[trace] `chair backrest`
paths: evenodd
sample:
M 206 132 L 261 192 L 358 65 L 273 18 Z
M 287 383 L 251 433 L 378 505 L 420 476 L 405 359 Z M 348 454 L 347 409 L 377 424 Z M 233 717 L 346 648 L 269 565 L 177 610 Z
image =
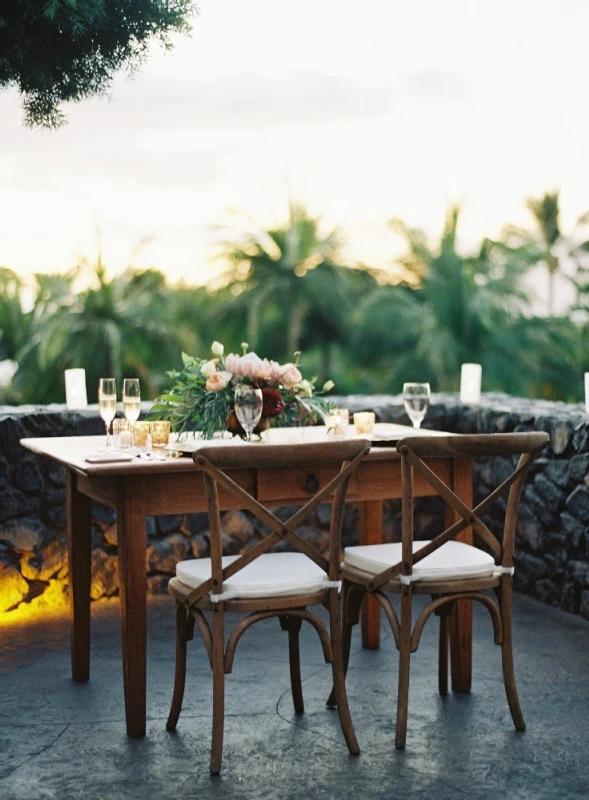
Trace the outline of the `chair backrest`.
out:
M 503 570 L 511 571 L 513 567 L 513 556 L 519 500 L 529 466 L 548 441 L 548 434 L 541 432 L 521 433 L 461 435 L 436 437 L 420 436 L 406 437 L 398 442 L 397 448 L 401 455 L 402 483 L 402 556 L 400 562 L 377 575 L 371 582 L 371 588 L 377 588 L 399 575 L 410 576 L 414 565 L 469 527 L 490 549 Z M 520 455 L 518 464 L 514 471 L 481 502 L 471 510 L 428 466 L 423 460 L 449 456 L 469 458 L 475 457 L 514 456 Z M 421 476 L 456 514 L 461 518 L 413 554 L 413 514 L 414 502 L 413 479 L 414 470 L 418 471 Z M 481 518 L 497 499 L 508 493 L 502 540 L 498 540 Z
M 202 472 L 206 492 L 210 534 L 212 577 L 192 592 L 187 599 L 188 606 L 194 603 L 210 591 L 215 595 L 223 593 L 223 582 L 264 553 L 269 552 L 279 541 L 286 541 L 297 550 L 308 556 L 327 573 L 329 582 L 339 580 L 340 565 L 341 531 L 345 499 L 350 477 L 372 445 L 366 439 L 302 444 L 204 447 L 194 453 L 193 460 Z M 326 465 L 335 467 L 335 475 L 325 486 L 314 493 L 304 505 L 286 521 L 281 521 L 260 503 L 257 498 L 233 480 L 230 475 L 231 469 L 278 469 L 312 464 L 313 470 Z M 219 486 L 239 501 L 241 507 L 250 511 L 273 531 L 223 570 L 220 508 L 218 494 Z M 295 529 L 321 502 L 332 502 L 328 559 L 296 533 Z

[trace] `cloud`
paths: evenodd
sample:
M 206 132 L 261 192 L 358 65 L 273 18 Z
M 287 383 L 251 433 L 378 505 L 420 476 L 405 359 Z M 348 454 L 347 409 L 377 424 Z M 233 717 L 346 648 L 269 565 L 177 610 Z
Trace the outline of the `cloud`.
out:
M 29 131 L 22 127 L 18 96 L 13 92 L 0 94 L 0 114 L 4 120 L 0 130 L 0 163 L 4 188 L 60 191 L 68 178 L 132 183 L 149 188 L 196 185 L 204 188 L 215 183 L 230 158 L 259 150 L 259 133 L 279 139 L 293 135 L 310 137 L 325 125 L 402 115 L 403 109 L 416 103 L 428 108 L 434 103 L 467 102 L 476 94 L 476 87 L 454 72 L 433 69 L 408 74 L 399 79 L 368 84 L 315 71 L 294 72 L 274 77 L 244 72 L 217 76 L 210 80 L 167 78 L 142 75 L 133 81 L 117 79 L 110 101 L 95 99 L 68 107 L 69 125 L 57 131 Z
M 416 71 L 403 75 L 394 88 L 397 99 L 411 102 L 447 104 L 449 103 L 460 104 L 470 103 L 480 95 L 481 88 L 461 75 L 451 70 L 439 68 L 431 68 L 429 69 Z

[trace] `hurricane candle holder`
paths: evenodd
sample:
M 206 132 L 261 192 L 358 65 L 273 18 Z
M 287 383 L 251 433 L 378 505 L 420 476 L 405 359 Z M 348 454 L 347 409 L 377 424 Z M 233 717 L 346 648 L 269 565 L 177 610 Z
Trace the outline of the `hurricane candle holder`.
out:
M 65 369 L 65 380 L 66 400 L 67 408 L 71 410 L 83 409 L 87 407 L 87 394 L 85 374 L 85 370 L 81 368 Z
M 355 412 L 353 418 L 356 434 L 370 434 L 373 430 L 375 422 L 375 412 Z
M 482 365 L 474 363 L 463 363 L 461 369 L 460 402 L 464 404 L 476 404 L 480 403 L 481 391 Z
M 150 423 L 145 421 L 144 421 L 133 423 L 133 439 L 135 447 L 149 448 Z
M 159 421 L 153 421 L 150 423 L 151 427 L 151 440 L 152 448 L 157 449 L 162 449 L 168 446 L 170 434 L 170 422 L 161 420 Z

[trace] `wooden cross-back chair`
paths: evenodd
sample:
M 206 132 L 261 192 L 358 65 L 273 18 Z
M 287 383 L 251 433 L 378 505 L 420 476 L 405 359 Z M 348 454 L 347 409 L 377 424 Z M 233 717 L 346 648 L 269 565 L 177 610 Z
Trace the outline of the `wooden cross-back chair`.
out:
M 244 631 L 259 620 L 278 616 L 282 628 L 288 632 L 292 697 L 296 714 L 304 711 L 299 659 L 299 631 L 303 620 L 310 622 L 319 634 L 326 662 L 332 663 L 334 688 L 341 726 L 349 752 L 359 752 L 349 710 L 344 679 L 339 598 L 341 571 L 341 530 L 345 499 L 350 477 L 371 445 L 365 439 L 338 442 L 299 444 L 288 446 L 257 445 L 236 447 L 204 447 L 195 453 L 194 461 L 201 470 L 206 492 L 209 519 L 211 558 L 180 562 L 168 588 L 176 600 L 176 663 L 174 693 L 166 729 L 175 730 L 181 709 L 186 675 L 186 642 L 192 638 L 196 622 L 203 637 L 213 675 L 213 714 L 210 771 L 219 773 L 222 759 L 224 716 L 224 676 L 232 671 L 235 648 Z M 334 468 L 334 478 L 320 489 L 287 521 L 281 521 L 231 478 L 231 469 L 270 470 L 309 464 Z M 232 495 L 241 508 L 249 510 L 272 530 L 241 556 L 223 556 L 218 488 Z M 295 529 L 322 502 L 332 502 L 328 557 L 324 555 L 298 535 Z M 224 618 L 226 610 L 250 612 L 234 629 L 224 647 Z M 306 608 L 320 603 L 329 610 L 329 633 L 319 617 Z M 270 552 L 276 543 L 287 541 L 296 552 Z M 212 613 L 212 631 L 204 614 L 205 609 Z
M 439 690 L 444 696 L 447 692 L 449 618 L 457 600 L 466 599 L 483 603 L 492 616 L 495 643 L 501 646 L 504 684 L 510 711 L 516 730 L 525 730 L 525 725 L 518 698 L 513 664 L 511 623 L 513 556 L 518 504 L 529 466 L 548 440 L 547 433 L 528 433 L 467 435 L 440 437 L 407 437 L 398 443 L 402 472 L 402 542 L 346 548 L 343 573 L 343 645 L 345 670 L 349 659 L 352 626 L 358 622 L 361 603 L 367 593 L 373 594 L 383 608 L 390 624 L 399 655 L 399 666 L 395 747 L 404 748 L 406 739 L 410 662 L 410 655 L 417 650 L 423 627 L 433 611 L 440 617 L 439 666 Z M 473 509 L 468 508 L 432 471 L 423 460 L 448 456 L 466 457 L 521 456 L 515 471 Z M 430 485 L 460 519 L 431 541 L 413 541 L 414 470 Z M 497 539 L 481 518 L 497 499 L 508 493 L 502 540 Z M 414 594 L 430 594 L 431 598 L 412 627 L 412 599 Z M 492 554 L 466 543 L 455 541 L 455 537 L 469 527 Z M 400 619 L 386 594 L 400 593 Z M 333 692 L 327 705 L 337 703 Z M 485 590 L 494 590 L 495 598 Z

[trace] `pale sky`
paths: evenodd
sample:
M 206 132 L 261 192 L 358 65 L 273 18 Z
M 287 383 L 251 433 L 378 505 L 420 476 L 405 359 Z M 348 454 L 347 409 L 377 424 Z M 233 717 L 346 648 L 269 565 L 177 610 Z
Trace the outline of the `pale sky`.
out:
M 68 269 L 81 256 L 95 254 L 96 228 L 100 228 L 104 257 L 114 270 L 123 270 L 140 239 L 153 237 L 133 263 L 159 267 L 171 278 L 202 284 L 220 269 L 209 261 L 214 224 L 225 220 L 227 207 L 243 209 L 265 225 L 283 221 L 288 194 L 324 219 L 326 227 L 341 225 L 347 238 L 349 258 L 384 268 L 399 251 L 399 243 L 385 225 L 393 215 L 438 236 L 448 202 L 464 203 L 462 237 L 465 247 L 498 234 L 505 223 L 528 224 L 523 198 L 560 188 L 564 231 L 589 207 L 589 108 L 587 104 L 589 5 L 585 0 L 493 0 L 411 0 L 354 0 L 202 0 L 191 38 L 180 37 L 171 53 L 156 51 L 133 82 L 121 77 L 112 88 L 110 101 L 94 100 L 66 108 L 69 124 L 57 132 L 25 130 L 16 91 L 0 93 L 0 264 L 25 274 Z

